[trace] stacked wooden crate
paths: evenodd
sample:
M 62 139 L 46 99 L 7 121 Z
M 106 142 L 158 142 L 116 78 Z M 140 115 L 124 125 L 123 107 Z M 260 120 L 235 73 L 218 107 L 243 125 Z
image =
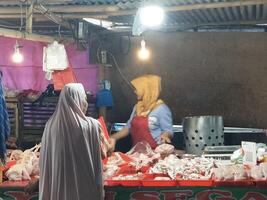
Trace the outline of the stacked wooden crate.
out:
M 45 125 L 48 120 L 55 110 L 58 101 L 58 97 L 45 97 L 41 104 L 40 102 L 34 103 L 30 100 L 25 98 L 20 101 L 16 99 L 6 98 L 11 126 L 11 135 L 17 138 L 20 144 L 25 143 L 39 143 L 41 139 Z M 97 110 L 95 106 L 95 99 L 88 96 L 89 104 L 87 112 L 87 116 L 97 117 Z

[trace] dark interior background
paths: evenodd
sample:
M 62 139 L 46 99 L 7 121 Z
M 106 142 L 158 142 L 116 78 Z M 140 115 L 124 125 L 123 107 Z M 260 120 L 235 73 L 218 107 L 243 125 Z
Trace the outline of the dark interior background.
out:
M 185 33 L 150 33 L 145 35 L 146 44 L 151 51 L 151 59 L 146 62 L 142 62 L 137 59 L 136 53 L 140 46 L 141 37 L 130 37 L 130 47 L 128 37 L 121 38 L 117 36 L 112 37 L 112 51 L 116 58 L 120 68 L 127 79 L 131 80 L 137 76 L 150 73 L 162 76 L 162 90 L 161 97 L 171 109 L 173 116 L 173 120 L 174 124 L 181 124 L 183 117 L 187 116 L 204 115 L 219 115 L 223 116 L 225 126 L 240 127 L 267 128 L 267 108 L 266 104 L 267 100 L 267 61 L 266 57 L 267 53 L 267 33 L 217 32 L 207 32 L 203 33 L 195 32 L 189 32 Z M 114 107 L 108 111 L 108 122 L 126 122 L 130 116 L 131 110 L 136 101 L 136 98 L 133 92 L 125 83 L 119 74 L 117 69 L 113 66 L 107 69 L 108 76 L 111 81 L 114 100 Z M 235 137 L 226 138 L 226 144 L 240 144 L 240 141 L 245 139 L 260 142 L 266 140 L 265 135 L 261 134 L 242 134 L 242 136 L 236 133 Z M 130 48 L 128 54 L 126 55 L 128 47 Z

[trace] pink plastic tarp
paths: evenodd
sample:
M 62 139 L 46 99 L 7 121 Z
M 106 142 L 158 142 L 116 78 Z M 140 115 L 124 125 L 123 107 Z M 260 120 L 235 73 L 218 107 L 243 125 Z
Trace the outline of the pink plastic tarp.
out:
M 14 63 L 12 60 L 12 55 L 14 51 L 14 46 L 16 42 L 15 38 L 0 37 L 0 69 L 3 73 L 3 80 L 4 86 L 9 89 L 18 90 L 23 90 L 30 89 L 40 91 L 44 91 L 50 82 L 45 79 L 45 74 L 42 69 L 43 47 L 47 45 L 47 43 L 40 42 L 36 42 L 25 40 L 19 39 L 18 43 L 23 46 L 21 53 L 23 54 L 24 58 L 23 62 L 19 64 Z M 73 68 L 78 81 L 83 84 L 86 90 L 96 94 L 97 89 L 98 77 L 98 65 L 89 65 L 89 57 L 88 51 L 82 51 L 76 50 L 76 46 L 73 42 L 65 45 L 69 60 L 70 63 Z

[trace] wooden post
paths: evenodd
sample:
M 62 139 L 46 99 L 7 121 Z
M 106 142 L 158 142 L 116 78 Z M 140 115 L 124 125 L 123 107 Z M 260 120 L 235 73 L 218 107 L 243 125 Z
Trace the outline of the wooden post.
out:
M 33 16 L 34 8 L 34 2 L 31 2 L 31 4 L 29 8 L 27 8 L 26 23 L 26 32 L 31 33 L 32 33 Z
M 103 64 L 99 64 L 99 82 L 100 82 L 105 79 L 105 65 Z M 99 116 L 103 116 L 103 117 L 106 122 L 106 107 L 100 107 L 99 110 Z

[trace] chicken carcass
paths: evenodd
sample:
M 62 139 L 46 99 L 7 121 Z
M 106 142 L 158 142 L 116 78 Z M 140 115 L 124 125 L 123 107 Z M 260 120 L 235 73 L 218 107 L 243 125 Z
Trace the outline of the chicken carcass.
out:
M 173 153 L 175 149 L 173 145 L 167 144 L 162 144 L 158 146 L 157 146 L 155 150 L 154 149 L 155 153 L 163 154 L 165 155 L 167 154 L 171 154 Z
M 16 164 L 10 168 L 6 173 L 7 178 L 10 180 L 16 181 L 27 180 L 31 180 L 30 176 L 26 169 L 24 164 Z
M 259 165 L 263 174 L 264 178 L 267 179 L 267 163 L 265 162 L 266 163 L 262 163 Z
M 29 180 L 31 179 L 30 176 L 37 175 L 39 175 L 39 166 L 38 149 L 39 151 L 41 145 L 36 145 L 36 146 L 23 152 L 19 150 L 17 150 L 13 151 L 13 154 L 11 154 L 11 159 L 17 160 L 17 164 L 11 167 L 6 173 L 7 178 L 10 180 Z
M 257 166 L 253 166 L 251 169 L 251 177 L 256 180 L 263 180 L 265 178 L 262 170 L 261 166 L 255 165 Z
M 21 159 L 22 157 L 23 151 L 21 150 L 13 150 L 11 153 L 10 158 L 9 156 L 9 160 L 16 160 L 17 161 Z

